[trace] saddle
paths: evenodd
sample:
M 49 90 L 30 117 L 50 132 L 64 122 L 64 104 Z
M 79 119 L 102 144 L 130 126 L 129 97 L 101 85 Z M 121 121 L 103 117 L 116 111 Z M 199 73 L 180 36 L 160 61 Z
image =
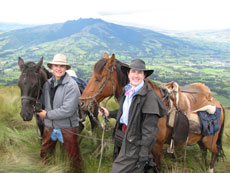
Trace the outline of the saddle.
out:
M 191 83 L 193 84 L 186 85 L 182 87 L 180 87 L 181 95 L 182 95 L 186 98 L 185 99 L 184 101 L 183 99 L 179 100 L 179 107 L 183 108 L 187 108 L 191 109 L 186 111 L 188 112 L 192 112 L 203 107 L 207 105 L 214 105 L 212 102 L 212 94 L 209 88 L 205 85 L 201 83 Z M 187 104 L 187 106 L 186 106 L 182 104 Z M 181 111 L 183 111 L 182 109 Z

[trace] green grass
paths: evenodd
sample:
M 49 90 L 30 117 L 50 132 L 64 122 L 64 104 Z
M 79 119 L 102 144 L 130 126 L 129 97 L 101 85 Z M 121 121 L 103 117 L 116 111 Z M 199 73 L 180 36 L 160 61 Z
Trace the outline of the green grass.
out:
M 20 93 L 17 86 L 10 86 L 8 87 L 0 87 L 0 161 L 0 172 L 3 173 L 61 173 L 72 172 L 68 158 L 59 143 L 56 147 L 55 154 L 50 159 L 46 165 L 41 161 L 40 156 L 41 141 L 36 131 L 35 121 L 27 122 L 23 121 L 19 114 L 20 110 Z M 89 173 L 96 173 L 98 169 L 101 153 L 101 144 L 100 140 L 102 137 L 102 129 L 98 128 L 95 132 L 91 133 L 90 124 L 88 118 L 85 123 L 85 128 L 81 134 L 88 137 L 79 137 L 81 153 L 84 163 L 84 172 Z M 168 145 L 164 145 L 164 155 L 162 167 L 163 172 L 182 172 L 183 166 L 184 151 L 185 147 L 176 147 L 175 151 L 176 158 L 172 158 L 172 156 L 166 152 Z M 185 165 L 185 172 L 205 172 L 204 162 L 201 158 L 201 154 L 198 145 L 186 146 L 187 154 Z M 230 111 L 226 109 L 226 117 L 224 134 L 223 139 L 223 145 L 226 157 L 225 162 L 216 162 L 215 167 L 215 171 L 221 173 L 227 172 L 230 168 L 230 159 L 229 161 L 230 151 L 229 147 L 230 145 Z M 112 131 L 111 127 L 104 135 L 105 141 L 105 146 L 102 155 L 102 161 L 100 169 L 100 173 L 106 173 L 111 172 L 113 157 L 113 145 L 111 141 Z M 112 98 L 105 107 L 111 109 L 115 109 L 119 106 Z M 114 126 L 115 121 L 110 119 L 109 123 L 110 127 Z M 210 159 L 210 152 L 207 158 Z M 104 106 L 105 102 L 100 104 Z M 103 121 L 100 117 L 101 123 Z

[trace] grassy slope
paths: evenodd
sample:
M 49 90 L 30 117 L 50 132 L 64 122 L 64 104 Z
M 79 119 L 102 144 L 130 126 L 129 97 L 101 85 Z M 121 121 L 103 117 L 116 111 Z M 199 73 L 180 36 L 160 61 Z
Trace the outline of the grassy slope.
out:
M 39 154 L 41 142 L 36 132 L 35 122 L 23 122 L 19 114 L 20 108 L 20 102 L 19 91 L 16 86 L 11 86 L 7 87 L 0 87 L 0 161 L 0 172 L 15 173 L 25 173 L 29 172 L 40 173 L 54 173 L 71 172 L 70 169 L 68 159 L 62 151 L 60 145 L 57 145 L 55 155 L 51 159 L 49 164 L 43 164 L 40 160 Z M 100 154 L 100 144 L 99 140 L 93 139 L 95 140 L 80 137 L 80 141 L 81 151 L 84 162 L 84 169 L 86 173 L 93 173 L 97 172 Z M 176 147 L 176 160 L 172 159 L 171 155 L 167 154 L 166 151 L 167 145 L 165 145 L 163 164 L 164 172 L 181 172 L 183 165 L 183 161 L 184 147 Z M 204 165 L 197 145 L 187 147 L 186 171 L 190 172 L 204 172 Z M 217 162 L 215 167 L 216 172 L 228 172 L 230 163 L 229 159 L 230 153 L 229 145 L 230 131 L 230 111 L 227 111 L 226 118 L 224 136 L 224 150 L 227 158 L 225 162 Z M 103 155 L 102 163 L 100 171 L 102 173 L 110 172 L 112 164 L 112 154 L 113 146 L 110 141 L 106 141 L 106 146 Z M 102 130 L 100 129 L 93 134 L 91 132 L 88 120 L 85 124 L 86 127 L 82 134 L 83 135 L 90 136 L 96 138 L 101 138 Z M 111 138 L 111 129 L 105 133 L 105 139 L 110 140 Z M 108 107 L 113 110 L 116 105 L 113 102 L 109 102 Z M 169 171 L 167 168 L 173 166 L 173 171 Z M 111 126 L 114 126 L 114 121 L 110 120 Z

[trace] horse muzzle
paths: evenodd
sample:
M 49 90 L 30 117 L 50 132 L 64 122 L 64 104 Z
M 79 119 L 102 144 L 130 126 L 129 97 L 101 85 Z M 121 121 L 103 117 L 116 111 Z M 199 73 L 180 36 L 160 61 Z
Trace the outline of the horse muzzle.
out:
M 27 112 L 21 111 L 20 114 L 23 120 L 26 121 L 31 121 L 33 117 L 33 112 Z

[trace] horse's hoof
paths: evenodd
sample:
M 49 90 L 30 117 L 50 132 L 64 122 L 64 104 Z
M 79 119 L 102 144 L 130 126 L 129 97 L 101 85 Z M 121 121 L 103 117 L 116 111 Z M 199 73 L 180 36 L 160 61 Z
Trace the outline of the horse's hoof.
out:
M 214 168 L 210 169 L 209 167 L 208 172 L 209 173 L 214 173 Z

